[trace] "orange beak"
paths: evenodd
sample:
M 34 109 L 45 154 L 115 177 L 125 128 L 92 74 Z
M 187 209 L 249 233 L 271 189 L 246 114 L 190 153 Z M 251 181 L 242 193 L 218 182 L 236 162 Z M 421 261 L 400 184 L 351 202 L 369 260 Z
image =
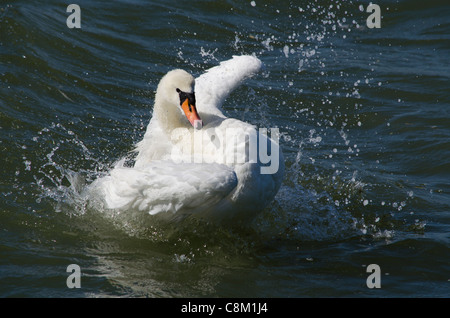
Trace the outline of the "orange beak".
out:
M 180 104 L 187 118 L 191 124 L 195 129 L 201 129 L 202 127 L 202 121 L 200 118 L 195 105 L 195 97 L 194 93 L 185 93 L 178 89 L 177 90 L 177 91 L 180 95 L 180 99 L 181 103 Z

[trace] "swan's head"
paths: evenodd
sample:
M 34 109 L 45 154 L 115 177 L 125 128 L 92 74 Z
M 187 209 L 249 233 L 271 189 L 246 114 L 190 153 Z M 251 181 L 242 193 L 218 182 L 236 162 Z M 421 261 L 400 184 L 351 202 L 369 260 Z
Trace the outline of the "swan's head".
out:
M 178 122 L 189 121 L 192 126 L 196 129 L 202 129 L 202 122 L 197 111 L 196 105 L 194 87 L 195 89 L 195 81 L 194 77 L 185 71 L 180 69 L 176 69 L 167 73 L 161 80 L 158 86 L 156 98 L 161 103 L 158 103 L 159 107 L 165 107 L 159 110 L 167 121 L 172 121 L 172 126 L 176 126 Z

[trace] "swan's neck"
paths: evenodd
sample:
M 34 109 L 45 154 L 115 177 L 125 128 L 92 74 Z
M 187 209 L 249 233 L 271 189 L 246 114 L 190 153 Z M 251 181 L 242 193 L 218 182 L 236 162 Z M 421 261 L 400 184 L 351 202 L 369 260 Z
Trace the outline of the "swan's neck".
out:
M 160 98 L 156 97 L 154 107 L 154 115 L 159 123 L 160 127 L 164 132 L 170 136 L 171 132 L 178 128 L 190 128 L 190 125 L 186 118 L 183 118 L 183 114 L 171 104 L 165 100 Z

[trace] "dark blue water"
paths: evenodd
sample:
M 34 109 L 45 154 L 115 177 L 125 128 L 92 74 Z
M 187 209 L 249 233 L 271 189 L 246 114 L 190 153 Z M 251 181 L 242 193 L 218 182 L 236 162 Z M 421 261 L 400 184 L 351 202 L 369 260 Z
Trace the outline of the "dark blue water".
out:
M 66 24 L 68 3 L 52 0 L 41 3 L 26 1 L 2 1 L 0 7 L 0 297 L 101 297 L 106 296 L 149 297 L 448 297 L 450 280 L 450 5 L 444 1 L 379 1 L 382 28 L 367 28 L 367 2 L 285 1 L 77 1 L 81 9 L 81 29 L 69 29 Z M 219 62 L 241 54 L 255 54 L 265 65 L 264 71 L 233 92 L 224 105 L 225 114 L 262 127 L 279 127 L 286 164 L 286 177 L 273 203 L 248 227 L 214 225 L 189 219 L 179 224 L 163 224 L 146 215 L 126 214 L 112 215 L 91 206 L 83 194 L 89 183 L 104 175 L 140 141 L 151 118 L 155 88 L 161 77 L 171 68 L 183 68 L 197 76 Z M 69 289 L 66 284 L 68 264 L 81 266 L 81 288 Z M 380 265 L 381 288 L 367 288 L 368 264 Z

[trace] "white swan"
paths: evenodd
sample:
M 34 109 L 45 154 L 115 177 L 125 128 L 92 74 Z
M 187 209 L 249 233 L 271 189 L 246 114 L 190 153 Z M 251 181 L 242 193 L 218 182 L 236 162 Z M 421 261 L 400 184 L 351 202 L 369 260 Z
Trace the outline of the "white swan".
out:
M 124 167 L 124 160 L 120 162 L 110 171 L 109 175 L 95 181 L 91 186 L 101 198 L 106 208 L 121 211 L 132 209 L 141 211 L 171 219 L 178 219 L 193 215 L 219 221 L 228 220 L 249 220 L 265 207 L 275 196 L 281 184 L 284 172 L 284 159 L 277 142 L 270 139 L 253 125 L 224 116 L 220 108 L 223 101 L 244 79 L 253 75 L 261 69 L 261 61 L 253 56 L 236 56 L 210 69 L 196 79 L 186 72 L 178 69 L 169 72 L 161 79 L 156 92 L 153 114 L 144 137 L 136 146 L 137 156 L 133 167 Z M 270 149 L 270 157 L 267 151 L 267 145 Z

